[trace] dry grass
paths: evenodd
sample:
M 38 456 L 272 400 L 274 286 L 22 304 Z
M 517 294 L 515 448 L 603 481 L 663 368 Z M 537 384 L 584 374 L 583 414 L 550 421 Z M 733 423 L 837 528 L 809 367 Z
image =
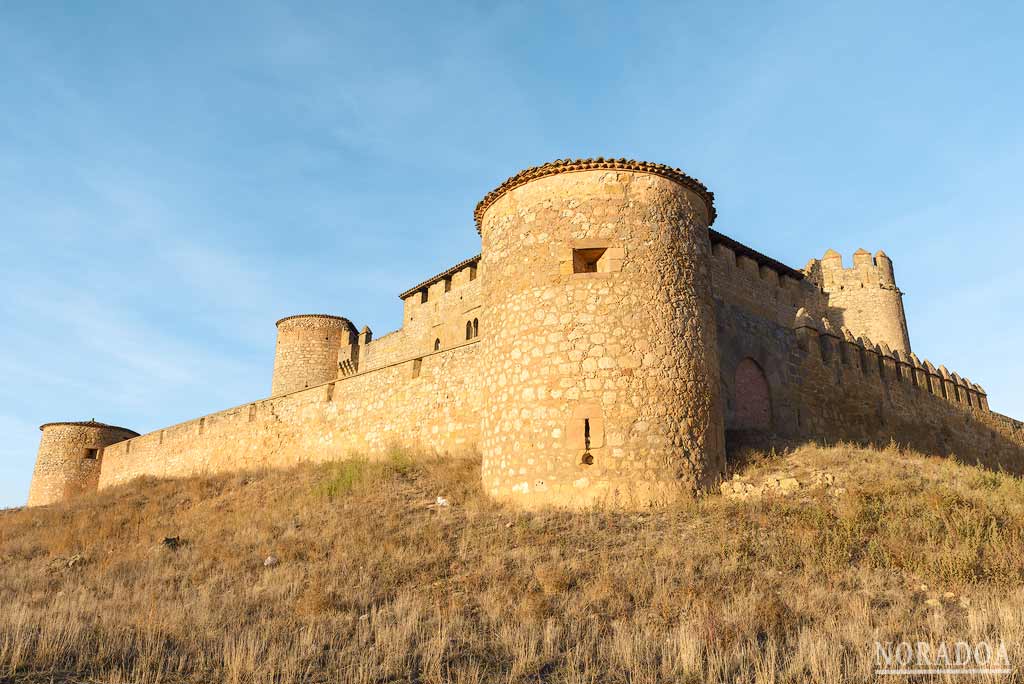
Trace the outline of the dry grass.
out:
M 489 501 L 481 494 L 474 460 L 442 460 L 418 464 L 400 455 L 387 464 L 352 463 L 181 481 L 142 480 L 62 507 L 0 512 L 0 681 L 210 682 L 550 682 L 583 683 L 872 681 L 874 640 L 1004 640 L 1019 681 L 1024 655 L 1024 487 L 1018 479 L 901 451 L 806 447 L 747 466 L 748 476 L 796 463 L 845 473 L 847 493 L 838 499 L 816 489 L 792 497 L 739 503 L 717 496 L 640 515 L 612 511 L 520 513 Z M 428 507 L 439 494 L 451 499 L 451 507 Z M 176 550 L 160 544 L 164 536 L 183 540 Z M 263 567 L 270 554 L 280 563 Z

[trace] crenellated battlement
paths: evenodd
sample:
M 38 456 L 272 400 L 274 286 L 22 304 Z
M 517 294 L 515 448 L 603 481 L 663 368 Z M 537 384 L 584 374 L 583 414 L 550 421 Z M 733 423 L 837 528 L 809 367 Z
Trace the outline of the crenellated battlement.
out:
M 800 307 L 823 313 L 826 300 L 817 287 L 806 280 L 803 273 L 780 264 L 734 241 L 711 231 L 713 277 L 712 282 L 713 294 L 717 299 L 738 305 L 782 325 L 788 325 L 794 310 Z
M 826 292 L 830 292 L 837 288 L 878 286 L 887 289 L 896 289 L 896 283 L 892 261 L 884 251 L 880 250 L 873 255 L 862 247 L 853 254 L 851 267 L 846 268 L 841 254 L 831 249 L 827 250 L 821 259 L 812 259 L 804 269 L 808 279 L 815 283 Z
M 893 350 L 885 343 L 875 344 L 866 335 L 856 336 L 844 325 L 837 334 L 826 318 L 816 320 L 804 309 L 800 309 L 795 316 L 793 327 L 802 349 L 827 366 L 837 363 L 845 367 L 861 371 L 865 377 L 874 377 L 881 381 L 893 381 L 903 383 L 920 391 L 959 405 L 989 411 L 987 394 L 981 386 L 950 372 L 941 364 L 937 369 L 929 360 L 921 361 L 915 353 L 903 354 Z

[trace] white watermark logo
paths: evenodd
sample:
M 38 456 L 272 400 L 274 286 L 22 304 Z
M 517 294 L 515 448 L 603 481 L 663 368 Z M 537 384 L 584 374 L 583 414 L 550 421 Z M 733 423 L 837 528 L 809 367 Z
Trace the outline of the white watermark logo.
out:
M 962 641 L 933 643 L 921 641 L 875 642 L 875 675 L 882 675 L 1004 675 L 1013 673 L 1004 642 L 1000 640 L 998 643 L 983 641 L 972 643 Z

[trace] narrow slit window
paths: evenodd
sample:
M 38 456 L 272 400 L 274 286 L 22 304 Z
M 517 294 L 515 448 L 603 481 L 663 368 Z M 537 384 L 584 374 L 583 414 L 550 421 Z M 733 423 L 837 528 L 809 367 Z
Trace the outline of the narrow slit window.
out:
M 594 464 L 594 458 L 590 451 L 591 443 L 591 427 L 589 418 L 585 418 L 583 427 L 584 429 L 584 452 L 581 458 L 581 464 L 588 466 Z
M 441 342 L 439 338 L 435 339 L 434 346 L 434 351 L 436 351 L 440 350 L 441 346 Z

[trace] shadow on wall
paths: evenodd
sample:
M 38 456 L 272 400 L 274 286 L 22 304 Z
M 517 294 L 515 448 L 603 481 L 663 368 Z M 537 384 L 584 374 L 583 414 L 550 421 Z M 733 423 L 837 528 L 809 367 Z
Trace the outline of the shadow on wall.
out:
M 728 429 L 726 433 L 727 477 L 751 464 L 751 458 L 759 452 L 781 451 L 809 444 L 825 447 L 834 446 L 840 442 L 867 449 L 881 449 L 892 443 L 924 454 L 948 458 L 955 458 L 958 462 L 1024 478 L 1024 459 L 1012 460 L 1004 458 L 1000 454 L 1020 449 L 1019 445 L 992 430 L 989 442 L 974 448 L 956 445 L 957 436 L 950 429 L 939 429 L 929 438 L 916 437 L 904 438 L 881 434 L 875 439 L 804 437 L 783 436 L 767 430 L 753 429 Z M 970 416 L 965 416 L 966 421 L 971 421 Z

